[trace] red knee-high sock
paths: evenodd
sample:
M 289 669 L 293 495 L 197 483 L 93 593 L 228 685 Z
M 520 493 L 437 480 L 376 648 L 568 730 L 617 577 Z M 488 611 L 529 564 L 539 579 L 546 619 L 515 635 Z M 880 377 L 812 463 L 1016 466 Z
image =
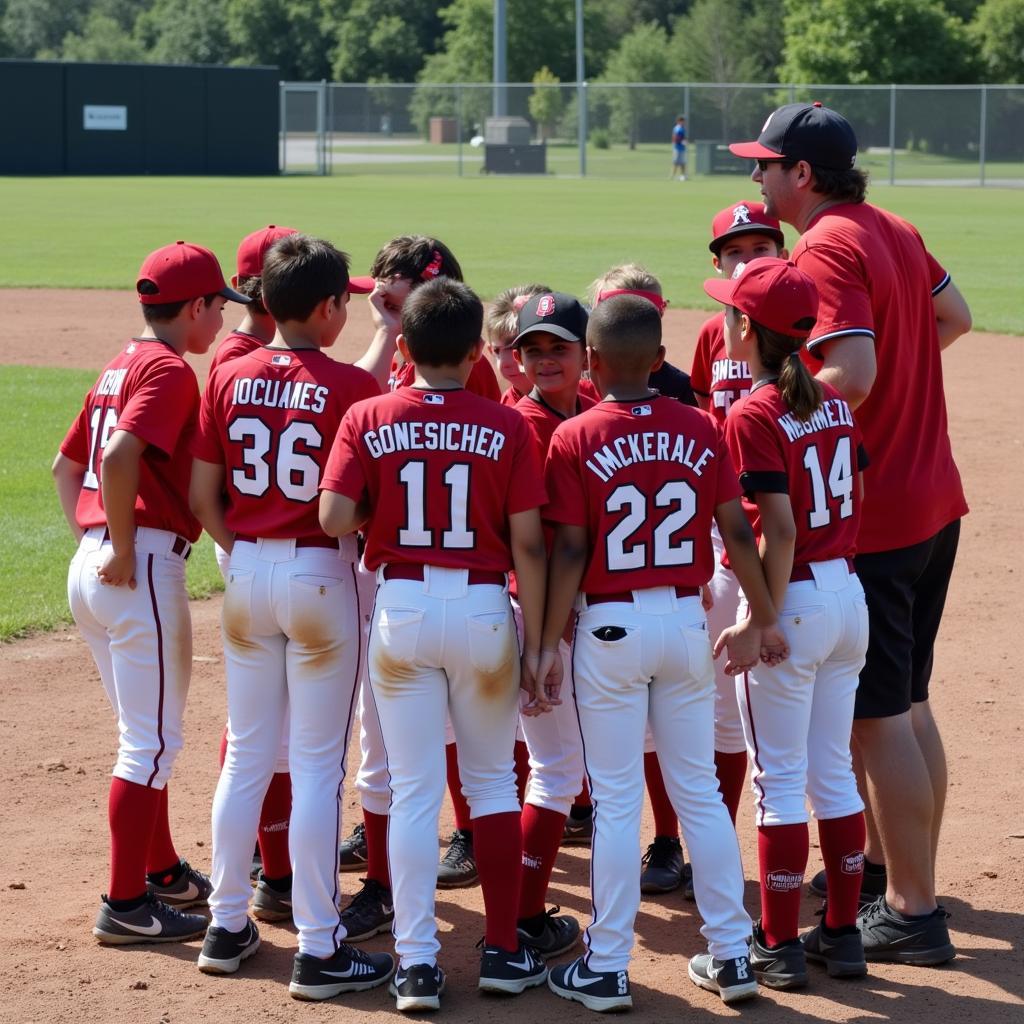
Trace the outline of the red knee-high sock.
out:
M 656 836 L 674 837 L 678 836 L 678 819 L 667 792 L 656 752 L 644 753 L 644 772 L 647 791 L 653 813 Z
M 109 898 L 115 900 L 131 900 L 146 893 L 146 871 L 151 837 L 159 810 L 160 791 L 114 777 L 111 781 L 108 799 L 108 818 L 111 837 L 111 854 Z
M 390 890 L 391 884 L 387 852 L 387 833 L 389 816 L 371 812 L 363 808 L 363 815 L 367 852 L 367 879 L 375 881 Z
M 219 752 L 219 765 L 222 769 L 225 762 L 228 745 L 228 726 L 225 725 L 220 743 Z
M 513 953 L 518 947 L 517 923 L 522 873 L 522 838 L 520 813 L 508 812 L 477 817 L 474 821 L 474 850 L 485 907 L 486 922 L 485 943 Z
M 742 797 L 747 776 L 747 752 L 731 753 L 715 751 L 714 758 L 719 787 L 725 804 L 735 825 L 740 801 Z
M 289 826 L 292 798 L 290 772 L 277 772 L 272 777 L 262 805 L 258 831 L 258 841 L 260 849 L 264 876 L 273 879 L 283 878 L 291 874 L 289 850 Z
M 158 791 L 157 814 L 155 818 L 147 856 L 147 872 L 155 874 L 171 871 L 177 868 L 180 860 L 172 839 L 169 822 L 168 788 L 166 785 L 163 790 Z
M 468 803 L 463 795 L 457 757 L 457 747 L 454 742 L 446 745 L 446 764 L 448 789 L 453 805 L 456 828 L 461 830 L 472 831 L 473 827 Z
M 842 818 L 818 821 L 818 832 L 821 851 L 825 866 L 828 892 L 825 923 L 828 928 L 835 929 L 855 925 L 864 866 L 865 822 L 863 813 L 859 812 Z
M 771 946 L 797 938 L 801 890 L 809 849 L 808 827 L 806 823 L 760 827 L 758 831 L 758 846 L 762 907 L 762 925 L 767 943 Z
M 525 804 L 525 795 L 530 772 L 529 755 L 527 744 L 523 741 L 516 740 L 514 747 L 514 765 L 519 803 L 522 808 Z
M 582 781 L 582 789 L 575 799 L 573 805 L 576 807 L 592 807 L 589 785 L 585 777 Z
M 562 839 L 566 816 L 560 812 L 527 804 L 523 809 L 521 817 L 522 831 L 522 885 L 519 903 L 518 918 L 527 918 L 543 913 L 549 881 Z

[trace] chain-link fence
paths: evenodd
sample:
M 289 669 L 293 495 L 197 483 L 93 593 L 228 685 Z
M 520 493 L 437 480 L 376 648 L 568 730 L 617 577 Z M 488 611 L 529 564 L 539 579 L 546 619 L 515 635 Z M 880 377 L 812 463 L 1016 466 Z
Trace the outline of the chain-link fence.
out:
M 672 165 L 671 130 L 679 113 L 687 117 L 688 174 L 748 174 L 750 163 L 733 158 L 726 149 L 729 141 L 756 138 L 767 115 L 782 102 L 818 100 L 844 113 L 854 125 L 861 149 L 857 162 L 877 181 L 895 184 L 940 184 L 1024 186 L 1024 86 L 805 86 L 750 84 L 383 84 L 285 83 L 281 87 L 281 170 L 288 173 L 464 175 L 523 172 L 627 178 L 669 177 Z M 496 128 L 495 114 L 514 120 Z

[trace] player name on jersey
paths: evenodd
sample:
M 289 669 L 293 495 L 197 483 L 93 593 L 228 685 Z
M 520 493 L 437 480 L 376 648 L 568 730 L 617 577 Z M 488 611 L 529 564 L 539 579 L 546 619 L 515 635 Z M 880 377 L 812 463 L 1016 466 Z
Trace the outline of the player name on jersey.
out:
M 739 361 L 728 359 L 719 359 L 712 364 L 712 388 L 721 381 L 732 380 L 741 380 L 749 382 L 751 376 L 748 364 L 744 361 Z
M 330 392 L 328 387 L 307 381 L 242 377 L 234 379 L 232 394 L 232 405 L 246 405 L 285 409 L 300 409 L 318 414 L 324 412 Z
M 116 369 L 109 369 L 104 371 L 97 386 L 95 394 L 98 396 L 112 396 L 119 395 L 128 371 L 128 367 L 124 367 Z
M 585 465 L 603 482 L 609 482 L 616 472 L 636 463 L 651 462 L 669 462 L 683 465 L 691 469 L 696 476 L 701 476 L 705 465 L 716 454 L 710 448 L 704 447 L 697 453 L 697 442 L 682 435 L 663 431 L 649 431 L 624 434 L 598 449 L 585 461 Z
M 404 421 L 381 425 L 374 429 L 364 432 L 362 436 L 368 450 L 374 459 L 379 459 L 386 455 L 403 451 L 441 451 L 474 454 L 494 461 L 498 460 L 506 442 L 505 434 L 493 428 L 472 423 Z
M 790 412 L 778 417 L 778 422 L 790 442 L 819 431 L 840 426 L 854 427 L 852 413 L 846 401 L 838 398 L 826 398 L 818 409 L 812 413 L 808 421 L 802 421 Z

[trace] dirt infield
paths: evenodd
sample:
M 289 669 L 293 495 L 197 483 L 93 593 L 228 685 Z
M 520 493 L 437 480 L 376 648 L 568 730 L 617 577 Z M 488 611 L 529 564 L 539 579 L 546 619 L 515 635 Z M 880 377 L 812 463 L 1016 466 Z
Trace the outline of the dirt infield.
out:
M 877 966 L 863 982 L 841 983 L 815 971 L 805 993 L 768 993 L 741 1013 L 761 1023 L 864 1020 L 1014 1022 L 1024 1019 L 1024 813 L 1019 777 L 1024 706 L 1011 639 L 1019 628 L 1024 595 L 1019 512 L 1024 505 L 1019 384 L 1024 339 L 976 334 L 962 340 L 944 357 L 954 448 L 971 504 L 937 653 L 933 700 L 947 743 L 951 780 L 938 882 L 960 957 L 945 969 L 917 969 Z M 106 793 L 117 733 L 87 649 L 73 629 L 0 647 L 0 783 L 6 795 L 0 846 L 0 913 L 5 924 L 0 1022 L 185 1024 L 194 1021 L 358 1021 L 394 1016 L 393 1000 L 380 990 L 317 1005 L 293 1003 L 286 987 L 295 942 L 292 928 L 261 925 L 264 948 L 231 979 L 201 976 L 194 965 L 199 945 L 99 948 L 89 933 L 100 893 L 107 885 Z M 132 294 L 104 292 L 3 291 L 4 333 L 0 362 L 98 369 L 139 325 Z M 217 746 L 225 715 L 218 599 L 193 605 L 196 644 L 185 743 L 171 788 L 172 816 L 180 853 L 205 870 L 210 866 L 210 804 L 217 774 Z M 699 1011 L 727 1018 L 740 1015 L 686 980 L 685 957 L 703 949 L 695 907 L 677 893 L 643 902 L 637 924 L 638 941 L 632 971 L 636 1020 L 661 1022 Z M 512 1001 L 486 999 L 475 993 L 476 943 L 483 933 L 480 890 L 439 893 L 437 907 L 449 984 L 442 1011 L 444 1021 L 592 1020 L 584 1009 L 538 989 Z M 585 920 L 589 912 L 588 851 L 566 850 L 553 876 L 552 900 Z M 686 368 L 702 313 L 672 310 L 666 318 L 666 336 L 673 361 Z M 336 356 L 349 359 L 366 345 L 369 325 L 364 302 L 356 299 Z M 756 874 L 754 832 L 746 804 L 738 826 L 749 880 Z M 357 804 L 346 789 L 344 831 L 357 820 Z M 811 925 L 818 902 L 804 901 L 803 924 Z M 757 886 L 748 880 L 747 908 L 756 913 Z M 345 896 L 355 891 L 356 875 L 342 877 Z M 380 936 L 369 948 L 388 949 L 388 937 Z M 441 832 L 452 827 L 447 807 Z

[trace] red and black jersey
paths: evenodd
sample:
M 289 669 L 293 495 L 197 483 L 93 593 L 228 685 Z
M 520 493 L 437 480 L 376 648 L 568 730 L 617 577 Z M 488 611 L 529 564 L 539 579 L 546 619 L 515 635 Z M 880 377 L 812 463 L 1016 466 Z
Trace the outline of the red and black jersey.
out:
M 501 395 L 500 402 L 502 405 L 514 407 L 525 394 L 513 385 L 510 385 Z
M 227 335 L 219 345 L 211 362 L 207 378 L 223 363 L 247 354 L 264 346 L 263 342 L 257 337 L 236 330 Z
M 748 364 L 744 361 L 730 360 L 726 353 L 724 330 L 724 311 L 719 311 L 702 325 L 694 354 L 690 377 L 690 383 L 695 393 L 710 399 L 709 411 L 719 423 L 723 423 L 733 404 L 750 392 L 752 381 Z
M 496 402 L 500 402 L 502 397 L 496 374 L 488 359 L 480 358 L 473 365 L 465 386 L 465 390 Z M 400 388 L 412 386 L 415 379 L 415 365 L 409 361 L 398 367 L 393 360 L 389 383 L 389 390 L 394 391 Z
M 547 403 L 539 390 L 535 388 L 523 397 L 514 407 L 525 419 L 533 436 L 539 459 L 539 465 L 543 466 L 555 429 L 568 419 Z M 588 394 L 581 393 L 577 395 L 576 416 L 594 406 L 598 400 Z
M 344 412 L 356 402 L 379 393 L 379 386 L 370 374 L 354 366 L 335 361 L 321 351 L 260 348 L 224 363 L 210 375 L 202 400 L 199 428 L 191 450 L 196 458 L 225 467 L 226 525 L 235 533 L 273 539 L 324 536 L 318 520 L 318 496 L 321 475 Z
M 550 500 L 543 513 L 546 521 L 587 527 L 592 548 L 580 590 L 598 594 L 662 586 L 697 586 L 707 582 L 715 569 L 710 526 L 717 506 L 741 494 L 723 433 L 710 415 L 662 395 L 630 402 L 605 400 L 555 429 L 544 473 Z
M 858 473 L 868 464 L 859 431 L 847 402 L 831 386 L 823 385 L 824 401 L 806 422 L 800 420 L 786 408 L 776 383 L 764 382 L 735 404 L 725 422 L 726 437 L 744 493 L 743 505 L 758 539 L 761 535 L 758 507 L 752 498 L 758 493 L 788 493 L 796 526 L 794 565 L 851 557 L 856 553 L 861 509 Z
M 870 393 L 857 411 L 873 466 L 865 481 L 865 501 L 857 549 L 862 553 L 890 550 L 922 542 L 968 511 L 958 470 L 953 459 L 949 437 L 942 368 L 933 297 L 949 284 L 949 275 L 927 251 L 918 232 L 907 222 L 866 202 L 829 207 L 813 220 L 793 250 L 793 262 L 813 279 L 821 296 L 817 320 L 803 357 L 812 373 L 820 368 L 821 346 L 849 334 L 873 337 L 878 371 Z
M 519 412 L 464 390 L 428 390 L 404 386 L 390 394 L 355 405 L 344 417 L 328 462 L 321 487 L 357 501 L 368 495 L 371 515 L 365 527 L 366 543 L 364 561 L 368 570 L 393 562 L 506 572 L 512 568 L 509 516 L 542 506 L 546 498 L 540 465 L 529 429 Z
M 135 525 L 171 531 L 195 542 L 201 533 L 200 524 L 190 511 L 188 497 L 191 474 L 191 443 L 196 427 L 199 400 L 198 381 L 192 368 L 169 346 L 156 339 L 133 339 L 105 368 L 86 397 L 83 408 L 59 447 L 64 456 L 87 467 L 76 511 L 77 524 L 84 529 L 107 524 L 101 489 L 103 452 L 114 430 L 123 430 L 146 442 L 139 466 L 139 485 L 135 505 Z

